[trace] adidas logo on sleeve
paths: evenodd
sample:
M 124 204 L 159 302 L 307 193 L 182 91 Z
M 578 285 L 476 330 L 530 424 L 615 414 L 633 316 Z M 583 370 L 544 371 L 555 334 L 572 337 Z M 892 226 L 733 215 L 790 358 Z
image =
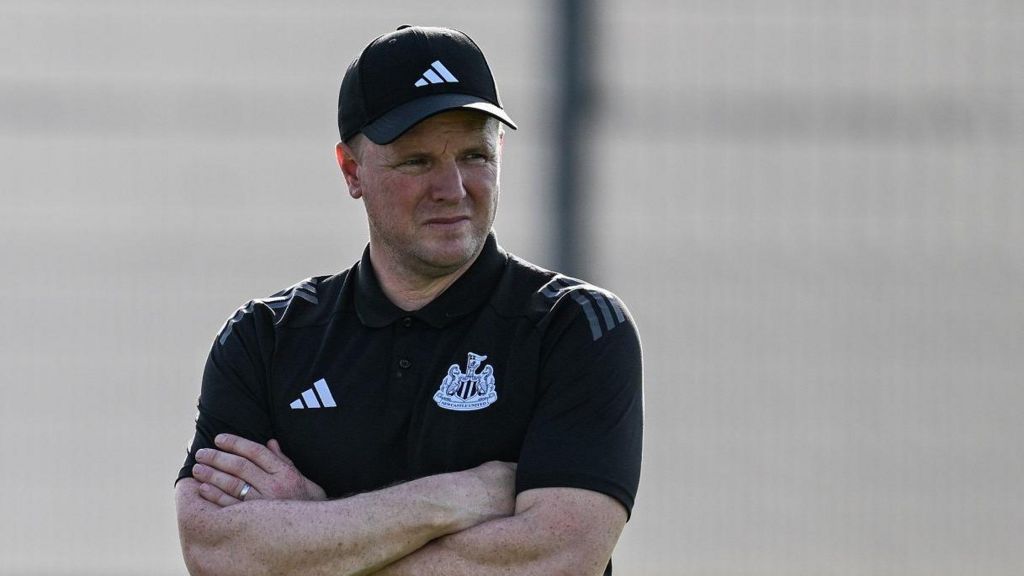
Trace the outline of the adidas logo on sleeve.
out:
M 305 409 L 332 408 L 337 406 L 334 398 L 325 380 L 321 378 L 314 383 L 313 387 L 302 392 L 301 396 L 290 404 L 290 409 Z
M 458 79 L 444 66 L 440 60 L 436 60 L 431 65 L 415 83 L 415 87 L 421 87 L 429 84 L 452 83 L 459 83 Z

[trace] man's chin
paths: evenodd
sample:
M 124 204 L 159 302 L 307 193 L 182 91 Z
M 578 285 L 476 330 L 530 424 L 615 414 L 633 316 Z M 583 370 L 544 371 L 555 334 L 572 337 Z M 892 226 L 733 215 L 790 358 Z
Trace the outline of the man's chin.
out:
M 472 237 L 467 236 L 459 238 L 453 238 L 429 243 L 421 260 L 441 272 L 450 273 L 455 271 L 467 264 L 475 257 L 482 242 L 478 242 Z

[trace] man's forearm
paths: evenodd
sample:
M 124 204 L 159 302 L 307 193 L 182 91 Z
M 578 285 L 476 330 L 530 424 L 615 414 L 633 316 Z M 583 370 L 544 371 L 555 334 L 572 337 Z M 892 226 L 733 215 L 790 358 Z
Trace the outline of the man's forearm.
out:
M 557 563 L 547 546 L 538 539 L 558 536 L 531 529 L 522 518 L 512 517 L 492 521 L 436 540 L 374 574 L 378 576 L 481 576 L 513 573 L 519 576 L 550 575 L 558 573 L 551 568 Z
M 184 478 L 177 486 L 179 527 L 186 563 L 192 575 L 277 574 L 341 575 L 369 573 L 418 549 L 431 540 L 466 528 L 486 519 L 486 512 L 459 507 L 459 501 L 467 498 L 465 477 L 458 483 L 455 473 L 424 478 L 378 491 L 331 501 L 260 500 L 222 508 L 198 496 L 198 482 Z
M 529 505 L 520 507 L 514 516 L 492 520 L 438 539 L 377 572 L 376 576 L 481 576 L 514 574 L 518 576 L 595 575 L 602 574 L 624 524 L 626 515 L 621 507 L 602 494 L 572 489 L 551 489 L 537 492 Z

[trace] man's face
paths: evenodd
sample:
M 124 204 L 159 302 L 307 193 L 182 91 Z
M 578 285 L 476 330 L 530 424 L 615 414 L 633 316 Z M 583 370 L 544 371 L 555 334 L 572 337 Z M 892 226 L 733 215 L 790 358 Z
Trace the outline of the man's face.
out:
M 457 110 L 442 113 L 422 121 L 389 145 L 377 145 L 363 137 L 354 152 L 356 165 L 341 163 L 352 197 L 363 199 L 369 222 L 371 251 L 375 266 L 391 266 L 393 272 L 428 278 L 444 276 L 467 266 L 479 253 L 492 226 L 498 204 L 501 143 L 498 122 L 481 113 L 468 110 Z

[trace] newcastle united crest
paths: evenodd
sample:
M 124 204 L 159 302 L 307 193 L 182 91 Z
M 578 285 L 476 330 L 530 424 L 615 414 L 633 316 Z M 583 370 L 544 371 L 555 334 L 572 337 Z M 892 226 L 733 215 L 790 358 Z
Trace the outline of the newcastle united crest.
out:
M 480 365 L 488 357 L 470 352 L 467 359 L 466 371 L 463 372 L 458 364 L 451 365 L 438 390 L 433 397 L 438 406 L 449 410 L 462 411 L 472 411 L 484 408 L 496 401 L 497 397 L 492 365 L 486 365 L 478 372 Z

